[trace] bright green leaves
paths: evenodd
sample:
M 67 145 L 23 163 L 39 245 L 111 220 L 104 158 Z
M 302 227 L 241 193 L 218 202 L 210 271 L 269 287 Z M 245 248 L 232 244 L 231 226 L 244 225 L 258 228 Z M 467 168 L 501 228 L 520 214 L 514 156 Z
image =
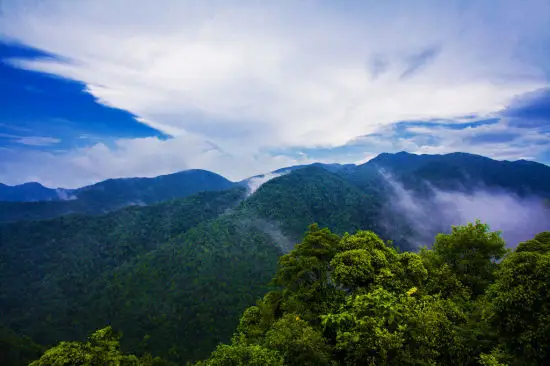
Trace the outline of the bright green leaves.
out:
M 91 335 L 88 342 L 63 342 L 45 352 L 40 359 L 31 363 L 30 366 L 39 366 L 50 365 L 54 366 L 75 365 L 88 365 L 92 366 L 97 365 L 141 365 L 137 357 L 133 355 L 125 355 L 120 351 L 119 340 L 120 336 L 114 333 L 111 327 L 107 327 L 97 331 Z
M 319 315 L 330 310 L 338 303 L 337 299 L 343 296 L 331 281 L 329 263 L 336 253 L 336 249 L 340 239 L 337 235 L 332 234 L 327 228 L 319 229 L 317 225 L 311 225 L 309 230 L 306 234 L 303 242 L 297 245 L 295 249 L 286 255 L 282 256 L 279 261 L 279 269 L 274 279 L 274 284 L 283 287 L 283 302 L 282 306 L 286 311 L 296 313 L 309 320 L 315 321 Z
M 447 308 L 450 304 L 443 300 L 427 296 L 417 299 L 414 295 L 414 290 L 409 293 L 397 294 L 378 287 L 367 294 L 350 297 L 339 313 L 323 316 L 323 323 L 327 334 L 336 334 L 335 341 L 335 348 L 346 364 L 374 364 L 378 365 L 407 364 L 435 364 L 441 357 L 442 339 L 454 340 L 451 322 L 447 315 Z
M 354 235 L 345 234 L 342 239 L 338 245 L 338 251 L 344 251 L 358 249 L 372 250 L 376 249 L 383 250 L 387 250 L 388 248 L 384 242 L 374 233 L 370 231 L 359 231 Z
M 462 283 L 471 289 L 475 296 L 482 294 L 493 279 L 493 274 L 497 266 L 497 261 L 501 259 L 507 252 L 504 241 L 500 236 L 500 232 L 490 232 L 489 227 L 478 220 L 475 224 L 470 223 L 465 226 L 453 226 L 451 234 L 438 234 L 433 245 L 433 250 L 436 255 L 440 257 L 442 261 L 448 265 Z
M 332 275 L 333 279 L 347 288 L 355 289 L 359 287 L 366 287 L 374 281 L 375 270 L 371 263 L 371 255 L 366 249 L 353 249 L 337 254 L 331 262 L 331 267 L 334 269 Z
M 320 332 L 316 330 L 305 321 L 295 314 L 287 314 L 275 323 L 270 330 L 266 333 L 265 342 L 266 347 L 276 350 L 284 356 L 285 365 L 328 365 L 330 360 L 330 351 L 323 338 Z
M 243 343 L 238 343 L 230 345 L 219 345 L 206 362 L 197 364 L 199 365 L 214 366 L 283 366 L 283 359 L 276 351 L 257 345 L 250 345 Z
M 39 360 L 33 361 L 29 366 L 97 366 L 101 365 L 124 366 L 167 366 L 173 365 L 157 357 L 152 357 L 149 353 L 139 358 L 134 355 L 124 354 L 120 349 L 119 339 L 120 335 L 115 333 L 112 328 L 109 326 L 93 333 L 87 342 L 61 342 L 56 346 L 46 351 Z
M 502 263 L 497 273 L 495 282 L 490 286 L 487 296 L 491 302 L 491 306 L 488 312 L 488 319 L 507 348 L 508 353 L 522 359 L 533 360 L 530 364 L 546 364 L 550 363 L 550 304 L 550 252 L 542 253 L 538 251 L 523 251 L 512 253 Z

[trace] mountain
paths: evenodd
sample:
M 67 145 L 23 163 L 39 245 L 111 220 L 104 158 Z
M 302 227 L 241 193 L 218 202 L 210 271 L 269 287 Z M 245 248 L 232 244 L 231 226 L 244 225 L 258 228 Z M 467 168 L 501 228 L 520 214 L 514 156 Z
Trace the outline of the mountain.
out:
M 441 189 L 469 191 L 480 188 L 496 188 L 515 193 L 521 196 L 534 195 L 545 197 L 550 196 L 550 166 L 534 162 L 522 160 L 516 161 L 500 161 L 477 155 L 465 153 L 453 153 L 441 155 L 418 155 L 401 152 L 396 154 L 381 154 L 368 162 L 357 167 L 357 171 L 362 171 L 370 175 L 376 169 L 383 169 L 394 174 L 408 189 L 424 189 L 426 183 Z
M 235 184 L 217 174 L 203 170 L 188 170 L 182 172 L 150 178 L 135 178 L 111 179 L 71 191 L 74 199 L 66 200 L 31 202 L 0 202 L 0 222 L 10 222 L 24 220 L 40 220 L 74 213 L 91 214 L 101 214 L 131 205 L 146 205 L 167 200 L 185 197 L 201 191 L 215 191 L 227 189 Z
M 18 185 L 10 186 L 0 183 L 0 201 L 19 202 L 51 201 L 54 201 L 71 199 L 72 194 L 72 190 L 60 188 L 54 189 L 48 188 L 36 182 L 31 182 Z
M 160 192 L 148 189 L 154 181 L 114 180 L 90 191 L 100 199 L 112 196 L 114 201 L 123 202 L 138 195 L 147 206 L 133 206 L 102 214 L 93 210 L 94 215 L 71 215 L 43 221 L 24 221 L 0 225 L 0 276 L 3 286 L 0 296 L 0 318 L 4 325 L 44 345 L 51 345 L 60 340 L 80 340 L 94 330 L 109 324 L 124 332 L 123 348 L 134 352 L 150 351 L 179 363 L 205 358 L 219 342 L 227 342 L 237 325 L 242 311 L 269 289 L 280 255 L 288 252 L 300 241 L 309 224 L 316 222 L 340 235 L 363 229 L 373 230 L 384 240 L 392 239 L 402 250 L 412 249 L 409 241 L 410 225 L 387 208 L 392 191 L 381 170 L 389 172 L 420 192 L 427 183 L 440 187 L 473 188 L 482 184 L 524 192 L 546 192 L 547 185 L 531 178 L 518 182 L 490 180 L 492 171 L 526 169 L 525 176 L 532 170 L 544 177 L 549 168 L 541 164 L 522 162 L 502 162 L 466 155 L 419 156 L 402 153 L 382 155 L 361 166 L 316 164 L 280 170 L 288 173 L 269 180 L 252 193 L 241 185 L 229 183 L 228 190 L 204 192 L 152 205 L 153 200 L 170 196 L 168 190 Z M 452 166 L 447 175 L 437 175 L 433 170 L 445 164 Z M 58 202 L 39 202 L 44 205 Z M 173 194 L 181 192 L 174 187 Z
M 268 289 L 267 284 L 273 275 L 280 255 L 291 250 L 300 239 L 311 222 L 319 222 L 340 233 L 357 231 L 361 226 L 377 230 L 377 201 L 340 177 L 318 166 L 309 166 L 271 180 L 245 200 L 246 189 L 238 187 L 222 192 L 205 192 L 182 199 L 143 207 L 131 207 L 95 217 L 72 215 L 45 221 L 12 223 L 0 225 L 0 277 L 9 285 L 0 296 L 0 308 L 6 325 L 23 333 L 42 344 L 51 344 L 60 339 L 80 339 L 93 329 L 108 323 L 124 331 L 123 345 L 132 350 L 143 349 L 145 335 L 156 341 L 147 346 L 164 356 L 179 362 L 205 357 L 217 343 L 229 339 L 242 310 Z
M 111 274 L 119 268 L 162 251 L 162 246 L 175 240 L 200 223 L 222 215 L 244 198 L 245 190 L 240 187 L 221 192 L 203 192 L 183 199 L 142 207 L 131 207 L 100 216 L 71 215 L 50 220 L 0 225 L 0 276 L 3 285 L 0 300 L 1 322 L 45 345 L 66 337 L 79 340 L 92 327 L 120 319 L 111 315 L 126 308 L 114 308 L 108 294 L 116 288 L 117 278 Z M 154 289 L 136 279 L 132 284 L 150 291 Z M 149 313 L 143 312 L 143 322 L 147 319 Z M 165 285 L 158 285 L 159 290 L 165 289 Z M 102 311 L 90 311 L 98 308 Z

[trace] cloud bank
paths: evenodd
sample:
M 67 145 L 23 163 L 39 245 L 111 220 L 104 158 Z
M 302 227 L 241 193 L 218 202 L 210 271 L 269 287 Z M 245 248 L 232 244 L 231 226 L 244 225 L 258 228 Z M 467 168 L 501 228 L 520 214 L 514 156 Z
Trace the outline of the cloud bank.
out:
M 550 209 L 541 197 L 520 197 L 510 192 L 479 187 L 470 193 L 458 191 L 448 191 L 432 188 L 432 194 L 427 198 L 405 189 L 400 183 L 389 176 L 384 174 L 386 181 L 391 187 L 391 198 L 387 205 L 390 213 L 402 217 L 413 230 L 413 242 L 417 245 L 431 245 L 436 234 L 442 232 L 449 232 L 452 225 L 464 225 L 477 219 L 489 225 L 490 229 L 494 231 L 501 231 L 504 239 L 509 247 L 515 247 L 518 243 L 532 238 L 541 231 L 550 231 Z
M 225 173 L 204 151 L 204 144 L 218 145 L 224 157 L 238 165 L 250 155 L 257 155 L 259 163 L 271 167 L 284 157 L 272 155 L 271 150 L 329 149 L 344 146 L 355 139 L 385 131 L 398 121 L 445 119 L 449 121 L 466 115 L 487 116 L 504 109 L 519 95 L 548 87 L 549 64 L 540 47 L 550 40 L 550 3 L 545 0 L 518 2 L 509 0 L 499 1 L 499 6 L 477 1 L 364 2 L 300 1 L 265 2 L 246 0 L 232 2 L 161 0 L 136 6 L 130 0 L 43 0 L 2 1 L 0 16 L 0 40 L 19 42 L 59 56 L 50 58 L 4 60 L 15 67 L 47 73 L 82 82 L 99 103 L 128 111 L 137 116 L 138 121 L 173 137 L 174 142 L 144 138 L 117 141 L 106 148 L 103 144 L 41 156 L 41 161 L 61 160 L 52 166 L 57 169 L 75 159 L 91 162 L 79 164 L 74 176 L 100 176 L 99 168 L 124 174 L 130 168 L 120 168 L 120 159 L 133 169 L 131 175 L 152 175 L 162 163 L 165 169 L 182 170 L 190 165 Z M 1 178 L 19 182 L 28 175 L 16 173 L 19 166 L 34 162 L 23 157 L 15 163 L 0 168 Z M 443 143 L 433 147 L 419 139 L 402 141 L 413 152 L 435 152 L 448 147 Z M 158 156 L 143 164 L 143 153 L 134 154 L 131 145 L 140 145 L 139 150 L 155 156 L 157 149 L 167 150 L 166 163 Z M 469 143 L 456 140 L 452 148 L 468 151 Z M 103 162 L 93 163 L 99 151 L 112 166 L 106 168 Z M 242 178 L 255 174 L 255 169 L 237 169 Z M 337 160 L 357 161 L 364 157 L 344 155 Z M 502 151 L 503 146 L 494 145 L 488 152 Z M 55 181 L 57 173 L 41 178 Z M 287 154 L 286 160 L 298 161 Z M 517 152 L 506 149 L 510 156 Z

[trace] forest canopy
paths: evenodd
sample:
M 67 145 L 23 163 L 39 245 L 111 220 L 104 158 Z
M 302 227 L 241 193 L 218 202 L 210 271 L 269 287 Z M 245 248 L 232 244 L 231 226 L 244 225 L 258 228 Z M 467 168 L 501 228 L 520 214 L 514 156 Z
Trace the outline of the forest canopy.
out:
M 499 233 L 491 231 L 488 226 L 478 221 L 464 226 L 453 227 L 450 233 L 437 235 L 431 249 L 423 248 L 418 252 L 402 252 L 370 231 L 360 231 L 353 235 L 338 236 L 326 228 L 311 225 L 303 240 L 290 252 L 280 258 L 277 273 L 271 282 L 274 289 L 244 311 L 230 343 L 218 345 L 207 360 L 197 362 L 196 366 L 233 365 L 359 365 L 550 365 L 550 232 L 544 232 L 519 245 L 514 251 L 507 249 Z M 93 334 L 87 342 L 62 342 L 44 353 L 33 365 L 93 365 L 106 364 L 151 365 L 165 362 L 148 355 L 124 355 L 118 345 L 118 337 L 109 326 Z

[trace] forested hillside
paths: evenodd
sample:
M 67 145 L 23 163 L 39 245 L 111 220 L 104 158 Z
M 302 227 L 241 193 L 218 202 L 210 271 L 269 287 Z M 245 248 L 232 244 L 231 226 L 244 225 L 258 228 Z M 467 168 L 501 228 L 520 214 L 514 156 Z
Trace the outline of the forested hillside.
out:
M 218 345 L 208 359 L 195 365 L 412 365 L 547 365 L 550 361 L 550 331 L 547 325 L 550 317 L 550 232 L 541 233 L 531 240 L 521 243 L 515 251 L 509 252 L 500 236 L 481 223 L 453 228 L 451 233 L 438 235 L 431 250 L 425 248 L 418 253 L 398 252 L 372 232 L 364 231 L 341 237 L 313 224 L 301 243 L 289 253 L 281 257 L 273 283 L 276 287 L 244 311 L 230 343 Z M 137 365 L 163 364 L 161 360 L 124 354 L 117 345 L 119 337 L 108 327 L 94 333 L 88 342 L 62 343 L 48 351 L 32 365 L 70 365 L 85 357 L 95 366 L 117 360 Z
M 15 202 L 27 202 L 60 200 L 69 199 L 72 193 L 72 190 L 62 189 L 53 189 L 45 187 L 38 183 L 34 182 L 29 182 L 20 185 L 10 186 L 0 183 L 0 201 Z
M 395 154 L 381 154 L 367 163 L 357 167 L 357 171 L 364 171 L 367 176 L 374 169 L 381 168 L 391 173 L 409 189 L 421 190 L 426 188 L 426 183 L 441 189 L 470 191 L 480 188 L 498 188 L 521 195 L 537 195 L 550 198 L 550 167 L 539 163 L 524 160 L 514 161 L 499 161 L 478 155 L 463 153 L 454 153 L 442 155 L 418 155 L 402 152 Z
M 328 333 L 318 316 L 339 314 L 357 294 L 376 289 L 370 283 L 377 283 L 391 293 L 379 295 L 403 311 L 420 312 L 416 306 L 431 308 L 450 304 L 457 314 L 434 312 L 433 317 L 449 324 L 462 319 L 457 326 L 467 333 L 461 360 L 470 365 L 482 352 L 490 354 L 499 342 L 471 324 L 482 324 L 481 315 L 467 312 L 483 305 L 485 287 L 493 279 L 484 279 L 482 284 L 471 284 L 469 278 L 452 275 L 439 257 L 428 251 L 419 254 L 428 275 L 416 280 L 413 273 L 403 274 L 407 266 L 418 266 L 417 255 L 403 252 L 417 249 L 411 240 L 414 227 L 397 212 L 389 209 L 396 198 L 384 172 L 389 173 L 416 194 L 429 197 L 432 187 L 467 191 L 483 185 L 522 195 L 538 193 L 541 200 L 550 190 L 546 175 L 550 168 L 527 162 L 503 162 L 462 154 L 423 156 L 402 153 L 391 155 L 384 154 L 363 165 L 316 164 L 280 170 L 285 174 L 269 181 L 252 194 L 242 184 L 234 184 L 218 176 L 222 186 L 196 185 L 193 189 L 203 192 L 183 198 L 150 205 L 129 207 L 100 215 L 68 215 L 49 220 L 0 224 L 0 303 L 1 325 L 6 326 L 2 340 L 12 350 L 2 356 L 15 366 L 36 358 L 41 346 L 52 346 L 61 340 L 78 341 L 107 324 L 124 334 L 121 343 L 123 351 L 140 356 L 149 353 L 179 364 L 206 359 L 219 343 L 229 343 L 242 312 L 269 290 L 272 303 L 262 310 L 262 330 L 253 341 L 239 342 L 215 352 L 207 364 L 247 364 L 244 360 L 226 363 L 219 358 L 250 357 L 258 350 L 292 365 L 285 350 L 292 342 L 282 339 L 294 332 L 284 328 L 284 322 L 297 315 L 309 327 L 303 333 L 318 340 L 324 356 L 314 362 L 361 363 L 348 354 L 337 341 L 338 327 Z M 188 186 L 178 186 L 176 175 L 170 184 L 158 184 L 153 180 L 116 180 L 90 191 L 90 203 L 117 196 L 122 202 L 130 197 L 142 197 L 142 204 L 189 193 Z M 376 248 L 339 258 L 346 264 L 338 274 L 333 267 L 341 242 L 363 240 L 364 233 L 349 237 L 361 230 L 372 231 L 383 240 L 385 249 Z M 465 242 L 450 241 L 449 255 L 482 251 L 483 237 L 499 247 L 505 244 L 479 224 L 469 231 L 458 231 L 454 234 L 467 233 Z M 312 221 L 334 233 L 316 229 L 308 234 L 300 248 L 320 236 L 333 243 L 327 255 L 321 247 L 305 253 L 293 250 Z M 384 364 L 381 359 L 394 356 L 396 345 L 409 337 L 391 327 L 385 347 L 375 364 Z M 432 304 L 432 297 L 423 298 L 421 305 L 402 304 L 404 287 L 411 285 L 425 296 L 445 296 Z M 106 330 L 96 334 L 90 342 L 80 345 L 91 349 L 118 342 L 115 334 Z M 534 178 L 519 180 L 496 179 L 498 170 L 515 174 L 531 174 Z M 288 346 L 274 346 L 267 334 L 281 320 L 279 339 Z M 4 203 L 1 212 L 6 215 L 8 206 L 61 204 L 65 202 Z M 477 257 L 474 262 L 453 260 L 452 266 L 461 271 L 479 263 Z M 372 276 L 380 270 L 377 279 L 353 284 L 347 276 Z M 330 268 L 327 283 L 311 283 L 321 273 L 319 268 Z M 320 289 L 336 296 L 326 303 L 313 296 Z M 439 169 L 437 163 L 451 166 L 447 176 L 440 176 L 431 171 Z M 284 296 L 309 284 L 313 287 L 291 299 Z M 492 347 L 472 349 L 477 336 Z M 433 345 L 423 349 L 441 355 L 450 350 L 433 349 Z M 384 327 L 361 331 L 385 335 Z M 383 281 L 408 284 L 395 289 Z M 435 364 L 446 364 L 440 356 L 434 356 Z M 405 325 L 416 324 L 406 317 L 401 320 Z M 135 362 L 151 363 L 149 356 Z M 432 238 L 420 244 L 431 246 Z M 283 254 L 280 266 L 277 276 L 277 262 Z M 482 270 L 474 267 L 474 278 Z M 453 293 L 458 287 L 461 301 Z M 268 308 L 279 309 L 269 316 Z M 199 172 L 208 178 L 213 173 Z M 219 191 L 226 184 L 231 189 Z M 448 239 L 441 235 L 436 242 Z M 406 358 L 395 358 L 406 364 Z M 278 279 L 270 285 L 274 274 Z
M 150 337 L 150 347 L 158 354 L 180 362 L 203 358 L 219 342 L 229 339 L 242 310 L 264 291 L 275 270 L 278 257 L 294 247 L 311 221 L 321 222 L 340 233 L 353 232 L 362 227 L 376 229 L 378 202 L 341 178 L 319 167 L 307 167 L 268 182 L 246 200 L 237 205 L 245 196 L 245 188 L 238 188 L 224 192 L 207 192 L 181 200 L 144 207 L 132 207 L 97 217 L 69 216 L 43 222 L 24 222 L 0 226 L 2 262 L 0 275 L 9 285 L 0 302 L 7 324 L 43 344 L 49 344 L 59 339 L 80 339 L 91 330 L 107 322 L 124 331 L 123 345 L 134 352 L 144 347 L 144 337 Z
M 34 202 L 7 202 L 0 200 L 0 222 L 10 222 L 24 220 L 36 220 L 52 218 L 73 213 L 90 214 L 100 214 L 133 205 L 145 205 L 178 198 L 183 198 L 202 191 L 217 191 L 227 189 L 233 186 L 233 183 L 221 176 L 211 172 L 202 170 L 189 170 L 181 172 L 152 178 L 138 178 L 112 179 L 71 191 L 71 199 L 65 200 L 53 200 Z M 18 186 L 20 190 L 24 186 Z

